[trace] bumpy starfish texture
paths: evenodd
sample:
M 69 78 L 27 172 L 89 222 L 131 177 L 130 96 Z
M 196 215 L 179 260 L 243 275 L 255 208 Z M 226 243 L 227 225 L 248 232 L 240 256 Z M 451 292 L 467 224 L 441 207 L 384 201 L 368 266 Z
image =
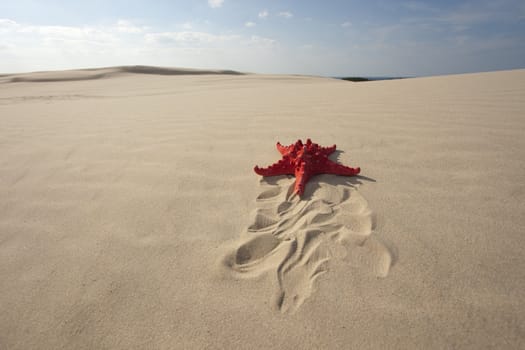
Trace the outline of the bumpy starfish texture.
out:
M 328 156 L 336 150 L 336 145 L 329 147 L 322 147 L 308 139 L 304 145 L 300 139 L 290 146 L 283 146 L 278 142 L 276 146 L 278 150 L 282 155 L 282 159 L 266 168 L 254 167 L 254 171 L 258 174 L 264 176 L 289 175 L 295 175 L 296 179 L 294 190 L 299 196 L 303 194 L 307 181 L 313 176 L 319 174 L 331 174 L 349 176 L 353 176 L 359 174 L 361 168 L 352 168 L 338 164 L 330 160 Z

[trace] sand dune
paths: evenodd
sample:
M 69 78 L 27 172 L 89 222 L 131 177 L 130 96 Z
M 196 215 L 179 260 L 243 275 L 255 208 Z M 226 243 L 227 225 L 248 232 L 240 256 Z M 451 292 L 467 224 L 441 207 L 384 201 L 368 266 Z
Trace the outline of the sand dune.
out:
M 0 75 L 0 83 L 13 82 L 61 82 L 81 80 L 89 80 L 114 77 L 126 74 L 172 75 L 242 75 L 242 73 L 231 70 L 210 70 L 179 68 L 170 68 L 150 66 L 144 66 L 139 65 L 135 66 L 124 66 L 116 67 L 59 71 L 39 72 L 20 74 L 8 74 Z
M 525 341 L 525 267 L 523 231 L 525 224 L 525 137 L 525 70 L 359 83 L 316 77 L 244 74 L 144 67 L 121 67 L 99 69 L 0 76 L 0 349 L 203 349 L 208 348 L 351 349 L 452 349 L 519 348 Z M 326 175 L 311 178 L 301 199 L 291 194 L 292 177 L 261 178 L 252 171 L 255 164 L 270 164 L 280 158 L 273 147 L 278 140 L 286 145 L 300 138 L 338 147 L 336 161 L 361 167 L 361 176 L 350 178 Z

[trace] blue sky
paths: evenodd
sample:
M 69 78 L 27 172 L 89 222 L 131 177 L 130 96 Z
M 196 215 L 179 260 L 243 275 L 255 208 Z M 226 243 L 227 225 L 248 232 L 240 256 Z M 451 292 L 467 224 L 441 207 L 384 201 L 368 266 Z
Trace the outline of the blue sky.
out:
M 347 1 L 223 0 L 168 1 L 164 0 L 93 0 L 89 1 L 61 0 L 5 0 L 0 3 L 0 73 L 139 64 L 165 66 L 226 69 L 263 73 L 289 73 L 334 76 L 417 76 L 525 68 L 525 0 L 400 1 L 392 0 Z

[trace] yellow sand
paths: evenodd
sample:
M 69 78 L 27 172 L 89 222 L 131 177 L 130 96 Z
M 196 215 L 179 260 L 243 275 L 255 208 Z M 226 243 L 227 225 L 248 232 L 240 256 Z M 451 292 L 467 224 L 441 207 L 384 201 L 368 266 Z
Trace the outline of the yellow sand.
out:
M 230 72 L 123 67 L 106 69 L 0 76 L 0 349 L 388 349 L 517 348 L 525 342 L 525 70 L 361 83 L 311 77 L 255 75 L 235 75 Z M 280 159 L 274 143 L 288 144 L 307 137 L 325 146 L 337 143 L 339 163 L 362 168 L 362 177 L 350 178 L 322 175 L 311 180 L 302 199 L 290 194 L 294 178 L 280 177 L 260 181 L 252 166 L 266 166 Z

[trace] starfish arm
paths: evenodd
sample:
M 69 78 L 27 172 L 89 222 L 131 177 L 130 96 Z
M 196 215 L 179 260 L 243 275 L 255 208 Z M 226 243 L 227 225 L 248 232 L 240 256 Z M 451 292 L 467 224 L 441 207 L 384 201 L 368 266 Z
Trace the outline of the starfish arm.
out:
M 286 159 L 282 159 L 277 162 L 265 168 L 261 168 L 257 166 L 254 167 L 254 171 L 258 174 L 264 176 L 288 175 L 294 174 L 294 168 L 292 164 Z
M 296 179 L 294 188 L 294 192 L 298 194 L 298 195 L 302 195 L 304 192 L 306 184 L 311 176 L 309 172 L 305 171 L 305 164 L 303 163 L 301 167 L 295 169 L 295 175 Z
M 302 141 L 301 143 L 299 139 L 295 144 L 292 144 L 288 146 L 285 146 L 279 143 L 278 141 L 276 145 L 277 150 L 282 154 L 280 155 L 285 155 L 289 154 L 293 151 L 298 147 L 302 147 Z
M 282 155 L 288 154 L 293 148 L 294 145 L 293 144 L 289 146 L 285 146 L 281 144 L 279 143 L 281 142 L 277 142 L 276 147 L 277 149 L 281 154 Z
M 334 162 L 328 159 L 322 169 L 319 169 L 318 173 L 323 173 L 339 175 L 352 176 L 356 175 L 360 173 L 360 169 L 359 167 L 355 168 L 348 167 Z
M 321 153 L 327 156 L 328 156 L 333 153 L 336 149 L 336 145 L 335 144 L 329 147 L 320 147 L 320 149 Z

